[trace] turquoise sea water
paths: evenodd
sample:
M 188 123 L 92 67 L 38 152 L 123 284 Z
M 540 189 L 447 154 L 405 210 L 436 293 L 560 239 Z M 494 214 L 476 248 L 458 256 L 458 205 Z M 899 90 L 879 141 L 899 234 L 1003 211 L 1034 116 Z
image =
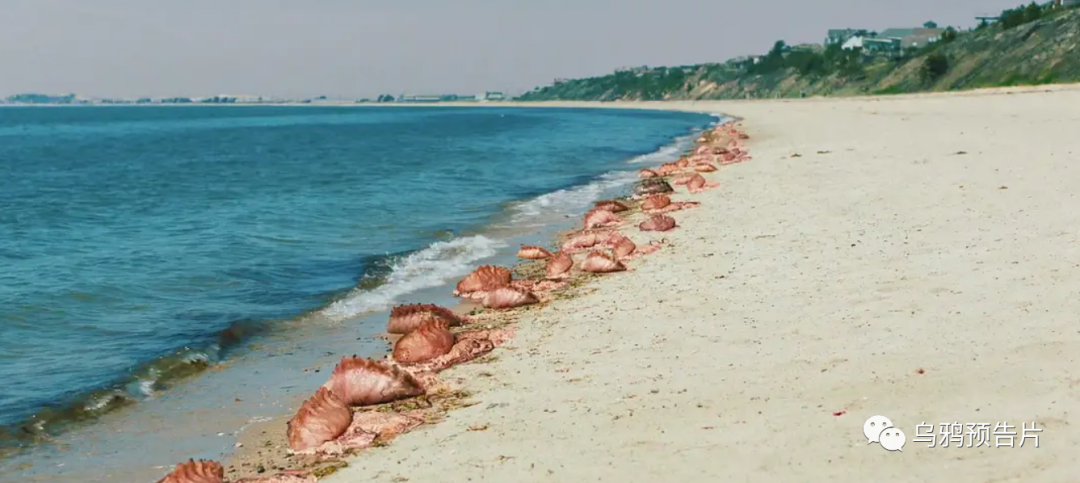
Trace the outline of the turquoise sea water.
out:
M 271 333 L 304 329 L 301 315 L 316 314 L 324 321 L 343 322 L 410 301 L 467 273 L 479 261 L 506 253 L 514 235 L 549 223 L 553 216 L 580 215 L 592 201 L 632 182 L 634 161 L 676 154 L 692 132 L 715 120 L 707 115 L 643 111 L 486 108 L 158 107 L 0 108 L 0 372 L 0 449 L 26 448 L 65 431 L 72 421 L 94 421 L 113 410 L 161 396 L 180 379 L 253 351 L 245 342 L 275 341 Z

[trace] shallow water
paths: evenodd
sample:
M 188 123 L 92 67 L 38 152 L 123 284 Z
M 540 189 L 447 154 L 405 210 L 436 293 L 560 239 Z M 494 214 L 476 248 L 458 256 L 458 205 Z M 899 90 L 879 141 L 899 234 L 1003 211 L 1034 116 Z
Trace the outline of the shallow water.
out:
M 102 459 L 147 447 L 147 423 L 125 439 L 115 435 L 140 417 L 173 428 L 187 416 L 203 421 L 159 457 L 215 455 L 228 444 L 207 445 L 205 439 L 233 430 L 248 417 L 280 412 L 280 398 L 313 377 L 311 372 L 282 373 L 286 367 L 330 363 L 345 352 L 383 350 L 366 339 L 382 328 L 376 314 L 397 303 L 437 301 L 444 286 L 484 260 L 508 260 L 516 243 L 542 242 L 566 216 L 580 214 L 595 200 L 631 183 L 634 159 L 651 161 L 679 154 L 672 140 L 714 120 L 706 115 L 644 111 L 448 108 L 186 107 L 106 107 L 98 108 L 0 108 L 0 305 L 0 426 L 10 427 L 0 444 L 34 449 L 17 464 L 51 468 L 109 467 Z M 263 409 L 221 410 L 229 390 L 240 398 L 265 397 Z M 168 391 L 176 381 L 209 367 L 217 369 Z M 71 428 L 71 420 L 99 420 L 97 424 Z M 219 432 L 208 427 L 207 413 L 215 413 Z

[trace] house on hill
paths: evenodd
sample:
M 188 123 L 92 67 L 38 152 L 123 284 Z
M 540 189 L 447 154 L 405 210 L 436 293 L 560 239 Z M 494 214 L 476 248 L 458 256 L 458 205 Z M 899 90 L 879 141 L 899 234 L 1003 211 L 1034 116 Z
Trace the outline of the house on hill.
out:
M 868 52 L 892 55 L 899 54 L 905 49 L 923 47 L 940 39 L 945 30 L 940 28 L 924 28 L 890 28 L 883 31 L 876 37 L 863 40 L 864 47 Z
M 842 44 L 846 42 L 850 39 L 856 36 L 866 36 L 866 30 L 862 29 L 854 29 L 848 28 L 846 29 L 831 29 L 827 31 L 827 36 L 823 44 L 827 47 L 834 44 Z

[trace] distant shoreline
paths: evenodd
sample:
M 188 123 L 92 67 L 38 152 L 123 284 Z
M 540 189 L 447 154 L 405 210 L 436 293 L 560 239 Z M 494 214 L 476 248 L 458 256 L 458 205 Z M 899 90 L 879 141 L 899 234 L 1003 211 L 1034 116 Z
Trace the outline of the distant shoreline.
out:
M 817 96 L 798 99 L 725 99 L 638 101 L 527 101 L 507 100 L 503 101 L 392 102 L 330 102 L 308 103 L 291 102 L 273 103 L 175 103 L 153 104 L 22 104 L 0 103 L 0 108 L 27 107 L 56 108 L 119 107 L 315 107 L 394 107 L 399 108 L 424 107 L 547 108 L 612 108 L 636 110 L 665 110 L 691 112 L 710 112 L 708 107 L 721 103 L 726 104 L 753 105 L 766 103 L 883 101 L 924 98 L 945 98 L 996 95 L 1024 94 L 1080 90 L 1080 84 L 1071 83 L 1027 86 L 996 87 L 947 92 L 925 92 L 879 95 L 851 96 Z

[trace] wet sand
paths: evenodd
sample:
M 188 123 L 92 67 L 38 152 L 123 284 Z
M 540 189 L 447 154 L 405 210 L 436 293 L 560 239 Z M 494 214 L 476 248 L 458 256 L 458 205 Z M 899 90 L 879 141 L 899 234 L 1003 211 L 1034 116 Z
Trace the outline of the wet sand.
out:
M 1080 309 L 1080 212 L 1075 195 L 1080 185 L 1079 90 L 1068 86 L 941 95 L 758 102 L 600 104 L 595 107 L 638 107 L 720 112 L 743 118 L 754 160 L 705 175 L 722 187 L 692 196 L 679 187 L 676 201 L 701 201 L 702 207 L 673 213 L 681 227 L 661 235 L 672 244 L 631 264 L 633 271 L 608 275 L 581 287 L 577 295 L 522 314 L 515 339 L 483 364 L 465 364 L 443 373 L 479 403 L 447 413 L 445 421 L 400 436 L 387 446 L 364 451 L 326 481 L 426 482 L 507 481 L 864 481 L 1069 481 L 1079 473 L 1080 331 L 1075 322 Z M 911 440 L 921 422 L 942 423 L 1012 425 L 1019 446 L 1021 424 L 1038 424 L 1039 448 L 1028 438 L 1023 447 L 989 447 L 939 448 Z M 880 413 L 908 435 L 902 452 L 890 452 L 864 438 L 863 421 Z M 637 243 L 660 237 L 631 228 L 626 231 Z

